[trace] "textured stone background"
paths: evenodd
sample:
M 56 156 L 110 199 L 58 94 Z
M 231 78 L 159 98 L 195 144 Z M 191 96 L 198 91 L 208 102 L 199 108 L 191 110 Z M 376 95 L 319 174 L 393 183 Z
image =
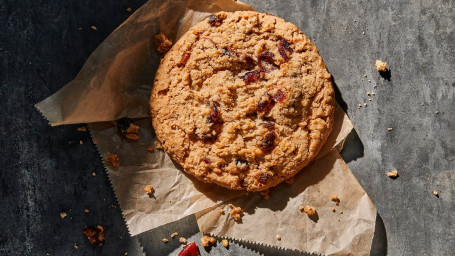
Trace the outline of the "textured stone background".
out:
M 455 251 L 455 131 L 455 103 L 454 99 L 455 79 L 455 22 L 454 1 L 348 1 L 248 0 L 257 10 L 270 12 L 298 25 L 318 46 L 340 92 L 340 100 L 355 126 L 357 133 L 350 136 L 343 155 L 354 173 L 377 207 L 379 216 L 374 255 L 453 255 Z M 0 5 L 0 108 L 3 112 L 0 116 L 0 255 L 123 255 L 127 250 L 130 255 L 140 255 L 143 250 L 153 255 L 165 255 L 179 249 L 177 243 L 170 243 L 166 248 L 160 241 L 162 235 L 179 228 L 185 236 L 198 236 L 193 216 L 134 238 L 130 238 L 103 167 L 88 134 L 76 131 L 76 125 L 51 128 L 33 106 L 73 79 L 89 55 L 111 31 L 130 15 L 125 8 L 137 9 L 145 0 L 62 0 L 5 0 Z M 297 253 L 248 244 L 232 244 L 230 251 L 233 255 L 294 255 Z M 101 248 L 91 247 L 82 234 L 83 225 L 103 224 L 106 231 L 107 243 Z M 377 58 L 387 61 L 391 70 L 390 82 L 381 78 L 373 66 Z M 201 250 L 204 255 L 228 255 L 227 251 L 219 245 L 209 253 Z M 400 177 L 395 180 L 388 179 L 384 173 L 394 168 L 398 169 Z M 58 214 L 63 210 L 69 216 L 62 220 Z M 439 190 L 440 198 L 433 197 L 432 190 Z M 97 32 L 90 29 L 91 25 L 98 26 Z M 368 97 L 366 92 L 375 92 L 375 96 Z M 368 103 L 359 109 L 358 104 Z M 85 208 L 91 209 L 89 213 L 84 213 Z

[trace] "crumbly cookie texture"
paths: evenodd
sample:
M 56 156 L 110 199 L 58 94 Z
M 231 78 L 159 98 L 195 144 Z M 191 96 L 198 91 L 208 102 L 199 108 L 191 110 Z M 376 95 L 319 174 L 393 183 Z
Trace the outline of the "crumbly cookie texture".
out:
M 335 99 L 330 76 L 316 47 L 296 26 L 276 16 L 249 11 L 231 13 L 221 12 L 213 15 L 191 28 L 172 48 L 165 56 L 156 75 L 151 97 L 151 113 L 156 134 L 168 154 L 183 166 L 185 171 L 205 182 L 213 182 L 223 187 L 253 191 L 263 191 L 293 176 L 315 158 L 332 129 Z

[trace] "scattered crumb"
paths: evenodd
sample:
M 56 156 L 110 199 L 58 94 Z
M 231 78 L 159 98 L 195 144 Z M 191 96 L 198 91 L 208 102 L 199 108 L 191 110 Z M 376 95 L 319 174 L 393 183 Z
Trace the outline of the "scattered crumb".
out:
M 201 244 L 203 247 L 207 247 L 211 245 L 216 243 L 216 239 L 213 237 L 206 235 L 204 235 L 201 239 Z
M 367 76 L 365 73 L 364 75 L 365 79 Z
M 279 241 L 281 241 L 281 236 L 280 235 L 276 235 L 276 239 Z
M 155 191 L 152 185 L 148 185 L 146 186 L 145 186 L 144 190 L 149 196 L 153 194 Z
M 234 206 L 232 204 L 228 204 L 228 207 L 233 208 Z
M 302 213 L 304 211 L 304 207 L 305 206 L 301 205 L 300 204 L 299 209 Z
M 365 35 L 365 32 L 362 32 L 362 35 Z
M 295 178 L 293 175 L 292 177 L 285 180 L 285 182 L 289 184 L 293 184 L 295 180 Z
M 176 236 L 178 236 L 178 232 L 175 232 L 171 234 L 170 237 L 173 238 Z
M 340 214 L 343 214 L 343 211 L 341 209 Z
M 374 84 L 373 87 L 377 87 L 377 84 Z
M 390 172 L 387 172 L 387 176 L 390 178 L 394 179 L 397 178 L 398 174 L 398 171 L 396 170 L 394 170 Z
M 149 146 L 148 145 L 146 149 L 148 150 L 146 151 L 153 151 L 153 147 L 154 146 L 150 145 Z
M 155 140 L 154 142 L 156 150 L 157 149 L 163 149 L 163 147 L 160 141 L 159 140 Z
M 92 172 L 92 176 L 96 176 L 96 173 L 94 172 Z
M 392 131 L 393 128 L 390 127 L 386 129 L 389 131 Z
M 376 60 L 376 64 L 375 62 L 376 67 L 379 72 L 386 72 L 387 70 L 387 62 L 384 62 L 380 60 Z
M 372 94 L 369 92 L 367 92 L 367 95 L 370 96 Z
M 362 106 L 362 104 L 358 104 L 358 105 L 359 110 Z
M 226 212 L 222 209 L 219 210 L 220 214 L 224 214 Z
M 186 244 L 187 242 L 186 238 L 182 237 L 179 237 L 179 242 L 182 244 Z
M 60 215 L 63 220 L 65 217 L 67 217 L 67 213 L 65 212 L 61 212 Z
M 132 8 L 131 7 L 127 7 L 129 8 L 126 8 L 127 13 L 128 12 L 132 12 Z
M 341 219 L 337 218 L 337 221 L 340 222 L 340 220 Z
M 230 247 L 229 246 L 229 241 L 225 239 L 222 240 L 222 245 L 226 248 Z
M 76 129 L 81 132 L 86 132 L 87 130 L 85 126 L 82 126 Z
M 434 195 L 437 197 L 439 197 L 439 195 L 438 191 L 434 190 L 433 192 L 433 196 Z
M 91 211 L 89 209 L 85 209 L 84 211 L 85 213 L 89 213 Z
M 139 138 L 140 137 L 136 134 L 132 134 L 132 133 L 130 134 L 125 134 L 125 137 L 129 139 L 137 141 Z
M 372 92 L 372 95 L 375 95 L 375 92 Z
M 82 146 L 83 142 L 83 141 L 81 140 L 79 141 Z
M 127 253 L 126 251 L 124 255 L 128 255 L 128 251 Z
M 372 99 L 370 98 L 367 100 L 372 101 Z
M 263 195 L 265 200 L 268 200 L 270 197 L 270 189 L 266 189 L 268 190 L 261 191 L 260 194 Z
M 162 53 L 166 53 L 167 52 L 171 49 L 172 45 L 172 41 L 170 41 L 162 32 L 154 37 L 155 41 L 155 44 L 158 52 Z
M 78 30 L 82 30 L 84 28 L 79 27 Z
M 88 238 L 89 242 L 92 244 L 96 243 L 98 246 L 102 246 L 104 242 L 105 239 L 104 234 L 104 230 L 102 226 L 99 225 L 95 227 L 87 226 L 85 226 L 83 230 L 84 235 Z
M 165 244 L 166 242 L 167 244 L 168 240 L 167 238 L 163 238 L 162 240 Z
M 234 218 L 235 221 L 241 221 L 242 219 L 242 215 L 241 217 L 242 211 L 241 207 L 235 207 L 230 211 L 230 215 Z
M 439 114 L 439 111 L 436 111 L 433 113 L 438 114 Z
M 339 205 L 340 204 L 340 200 L 338 196 L 336 195 L 331 195 L 330 198 L 330 200 L 336 203 L 336 205 Z
M 115 167 L 119 167 L 119 158 L 118 154 L 112 154 L 108 152 L 105 156 L 105 161 L 106 165 L 112 166 Z
M 304 212 L 310 217 L 315 216 L 317 213 L 315 208 L 311 206 L 307 205 L 306 205 L 304 209 Z
M 332 207 L 331 210 L 333 212 L 337 211 L 336 210 L 336 209 Z
M 97 29 L 97 27 L 96 26 L 92 26 L 90 27 L 91 29 L 96 31 Z
M 367 103 L 364 103 L 364 106 L 367 107 Z
M 77 249 L 78 249 L 77 243 L 74 243 L 74 248 Z

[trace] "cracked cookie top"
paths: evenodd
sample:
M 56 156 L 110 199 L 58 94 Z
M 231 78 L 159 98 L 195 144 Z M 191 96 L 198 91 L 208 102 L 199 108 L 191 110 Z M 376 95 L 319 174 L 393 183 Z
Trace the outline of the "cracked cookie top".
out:
M 251 191 L 259 191 L 267 189 L 294 175 L 315 158 L 331 131 L 334 115 L 334 94 L 329 73 L 315 46 L 296 26 L 276 16 L 249 11 L 231 13 L 223 12 L 212 15 L 191 28 L 172 48 L 162 60 L 156 75 L 150 101 L 152 119 L 156 134 L 168 154 L 183 166 L 184 170 L 205 182 L 212 182 L 231 189 L 245 189 Z

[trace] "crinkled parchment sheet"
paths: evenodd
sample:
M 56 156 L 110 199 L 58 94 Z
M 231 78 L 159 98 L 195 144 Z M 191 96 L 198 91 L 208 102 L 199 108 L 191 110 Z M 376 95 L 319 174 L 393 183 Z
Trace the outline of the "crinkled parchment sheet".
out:
M 195 213 L 201 231 L 217 235 L 286 248 L 325 254 L 340 254 L 365 255 L 369 253 L 374 232 L 376 209 L 347 166 L 338 154 L 346 137 L 352 129 L 352 124 L 341 108 L 337 106 L 334 128 L 326 144 L 316 160 L 297 175 L 292 185 L 284 183 L 272 189 L 270 199 L 265 201 L 259 193 L 246 193 L 242 191 L 230 191 L 212 184 L 205 184 L 185 174 L 179 165 L 172 161 L 164 151 L 157 149 L 147 152 L 146 147 L 154 144 L 155 137 L 149 116 L 148 101 L 153 80 L 161 56 L 157 53 L 153 44 L 153 36 L 162 32 L 175 41 L 194 24 L 211 13 L 219 11 L 254 10 L 251 6 L 231 0 L 154 0 L 146 3 L 121 25 L 92 53 L 76 78 L 52 96 L 37 104 L 37 108 L 49 121 L 51 125 L 89 123 L 90 131 L 101 156 L 109 152 L 119 154 L 121 167 L 115 168 L 105 165 L 131 235 L 135 235 Z M 139 128 L 139 141 L 127 141 L 118 132 L 117 128 L 111 121 L 123 117 L 135 118 Z M 229 216 L 228 202 L 244 209 L 243 223 L 236 223 Z M 299 205 L 308 205 L 316 207 L 319 217 L 311 219 L 298 210 Z M 144 193 L 144 186 L 152 184 L 156 191 L 153 198 Z M 339 207 L 329 200 L 332 194 L 338 195 L 341 200 Z M 226 215 L 220 215 L 219 208 L 225 209 Z M 278 234 L 283 238 L 280 242 L 274 237 Z M 333 206 L 337 211 L 331 212 Z

